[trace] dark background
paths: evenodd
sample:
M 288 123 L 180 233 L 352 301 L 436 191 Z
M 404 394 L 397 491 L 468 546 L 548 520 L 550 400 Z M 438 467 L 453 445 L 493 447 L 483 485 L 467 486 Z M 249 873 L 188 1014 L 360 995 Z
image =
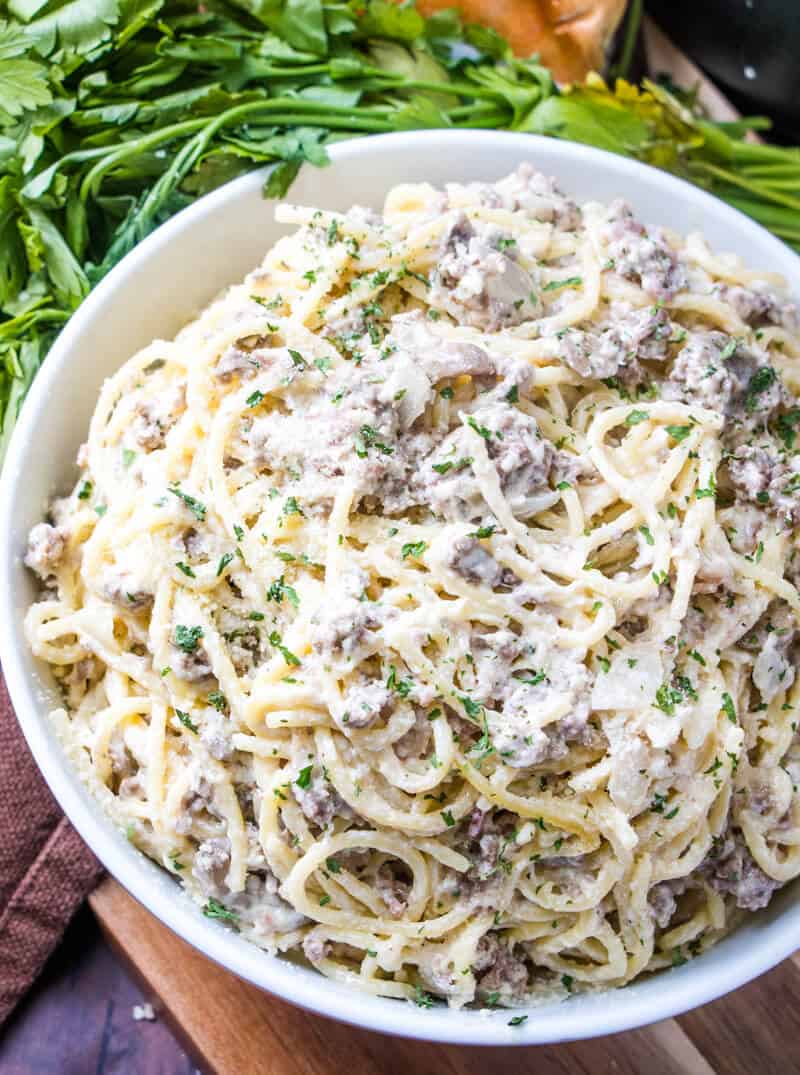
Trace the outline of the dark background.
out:
M 0 1035 L 0 1075 L 193 1075 L 197 1072 L 194 1064 L 176 1042 L 163 1021 L 134 1021 L 132 1007 L 148 1000 L 103 939 L 91 911 L 85 906 L 77 915 L 33 989 L 16 1010 Z

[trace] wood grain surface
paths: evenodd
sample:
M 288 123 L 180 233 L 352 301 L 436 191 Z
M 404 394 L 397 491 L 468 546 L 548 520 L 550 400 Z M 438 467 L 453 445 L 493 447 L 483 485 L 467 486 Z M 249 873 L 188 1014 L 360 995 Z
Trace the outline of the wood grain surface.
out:
M 473 1075 L 611 1075 L 786 1075 L 800 1071 L 800 981 L 800 956 L 787 961 L 769 974 L 715 1003 L 645 1029 L 588 1041 L 526 1049 L 459 1047 L 397 1039 L 347 1026 L 298 1009 L 242 981 L 206 959 L 163 926 L 110 878 L 90 898 L 91 906 L 112 944 L 128 963 L 203 1072 L 213 1075 Z

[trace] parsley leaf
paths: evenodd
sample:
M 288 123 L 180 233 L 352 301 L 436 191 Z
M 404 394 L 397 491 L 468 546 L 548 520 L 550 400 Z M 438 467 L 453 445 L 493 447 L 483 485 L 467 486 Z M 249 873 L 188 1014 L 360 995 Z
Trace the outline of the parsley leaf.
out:
M 268 589 L 266 594 L 267 600 L 281 603 L 285 597 L 296 609 L 299 605 L 299 599 L 295 589 L 284 581 L 284 575 L 281 575 L 279 578 L 273 581 Z
M 281 635 L 276 631 L 272 631 L 269 635 L 269 641 L 273 647 L 279 651 L 287 664 L 298 667 L 301 663 L 298 657 L 289 650 L 283 645 Z
M 207 513 L 207 509 L 205 505 L 195 498 L 181 490 L 177 485 L 173 484 L 168 487 L 168 491 L 180 499 L 195 517 L 199 521 L 204 521 Z
M 672 439 L 679 443 L 688 437 L 691 432 L 691 426 L 669 425 L 665 427 L 667 432 Z
M 232 923 L 238 923 L 239 919 L 238 914 L 227 909 L 224 905 L 214 898 L 210 898 L 203 908 L 203 912 L 207 917 L 229 921 Z
M 722 696 L 722 708 L 731 723 L 735 724 L 738 723 L 737 718 L 736 710 L 731 696 L 728 692 L 724 692 Z
M 185 653 L 189 654 L 195 651 L 200 640 L 203 636 L 203 629 L 199 626 L 194 626 L 188 627 L 184 625 L 177 625 L 174 630 L 173 641 L 175 645 Z
M 234 560 L 234 553 L 227 552 L 221 556 L 215 573 L 216 577 L 220 577 L 227 566 Z
M 295 781 L 298 787 L 304 790 L 310 786 L 312 777 L 313 768 L 313 764 L 310 764 L 301 769 Z
M 196 735 L 198 731 L 198 726 L 191 719 L 188 713 L 179 709 L 175 709 L 176 717 L 177 715 L 179 722 Z
M 551 281 L 542 286 L 542 291 L 548 292 L 554 290 L 580 286 L 583 282 L 582 277 L 578 276 L 574 276 L 560 280 Z
M 227 699 L 223 692 L 216 690 L 209 693 L 207 697 L 208 702 L 218 711 L 222 713 L 226 713 L 229 707 Z
M 401 558 L 405 559 L 409 557 L 419 558 L 428 547 L 426 542 L 421 540 L 416 542 L 408 543 L 403 544 L 401 548 Z
M 641 410 L 631 410 L 625 418 L 625 425 L 632 427 L 644 421 L 648 420 L 649 416 L 648 412 Z
M 469 416 L 467 420 L 468 425 L 485 440 L 489 441 L 493 435 L 491 431 L 486 427 L 478 424 L 474 417 Z

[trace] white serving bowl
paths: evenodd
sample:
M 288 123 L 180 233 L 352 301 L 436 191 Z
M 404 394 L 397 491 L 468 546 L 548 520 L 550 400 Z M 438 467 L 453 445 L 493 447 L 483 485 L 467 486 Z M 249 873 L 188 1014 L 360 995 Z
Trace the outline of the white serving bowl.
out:
M 709 952 L 684 965 L 616 991 L 583 996 L 531 1009 L 524 1024 L 510 1028 L 508 1012 L 429 1010 L 343 988 L 314 971 L 267 954 L 202 914 L 166 873 L 137 851 L 102 813 L 67 762 L 46 714 L 58 701 L 46 666 L 32 657 L 23 636 L 22 617 L 35 595 L 35 584 L 22 562 L 29 528 L 41 519 L 51 496 L 76 481 L 75 455 L 88 427 L 101 382 L 148 341 L 170 337 L 227 284 L 241 280 L 285 229 L 273 221 L 273 203 L 262 199 L 263 171 L 231 182 L 178 214 L 127 256 L 84 302 L 57 340 L 31 390 L 14 433 L 0 485 L 0 657 L 13 704 L 31 750 L 54 795 L 78 831 L 116 879 L 167 926 L 213 960 L 260 987 L 311 1010 L 370 1029 L 443 1042 L 491 1045 L 550 1043 L 617 1032 L 675 1015 L 726 993 L 774 966 L 800 946 L 800 907 L 795 900 L 797 882 L 778 893 L 769 907 Z M 702 230 L 717 250 L 740 253 L 751 267 L 782 272 L 800 293 L 800 258 L 749 219 L 691 185 L 637 163 L 587 147 L 525 135 L 478 131 L 429 131 L 385 135 L 339 143 L 331 149 L 332 165 L 320 171 L 306 165 L 289 194 L 292 201 L 342 211 L 356 203 L 379 208 L 388 189 L 397 182 L 495 180 L 528 159 L 578 201 L 627 198 L 646 223 L 667 225 L 683 232 Z

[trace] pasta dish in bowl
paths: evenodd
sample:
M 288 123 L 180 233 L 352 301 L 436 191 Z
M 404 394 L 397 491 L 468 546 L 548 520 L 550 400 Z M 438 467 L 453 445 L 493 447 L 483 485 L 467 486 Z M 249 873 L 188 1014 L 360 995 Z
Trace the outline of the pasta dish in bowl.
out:
M 693 961 L 797 875 L 796 585 L 795 534 L 799 519 L 797 312 L 780 279 L 712 249 L 703 238 L 645 226 L 625 201 L 576 203 L 535 166 L 536 155 L 494 182 L 400 184 L 389 192 L 382 212 L 278 206 L 279 221 L 292 227 L 260 265 L 172 339 L 152 342 L 105 381 L 79 458 L 79 480 L 32 529 L 26 560 L 44 589 L 26 616 L 24 631 L 35 656 L 51 664 L 63 701 L 51 715 L 71 760 L 98 803 L 136 846 L 177 878 L 204 912 L 268 951 L 293 954 L 335 981 L 423 1006 L 524 1007 L 623 985 L 647 973 Z

